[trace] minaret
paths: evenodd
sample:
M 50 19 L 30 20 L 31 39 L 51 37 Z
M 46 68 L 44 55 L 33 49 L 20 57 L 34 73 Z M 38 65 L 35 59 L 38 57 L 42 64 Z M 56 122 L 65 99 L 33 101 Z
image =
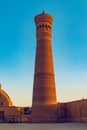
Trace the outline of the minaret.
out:
M 56 120 L 56 116 L 55 118 L 56 112 L 56 103 L 57 105 L 56 96 L 55 82 L 54 69 L 53 65 L 52 48 L 52 44 L 51 40 L 52 36 L 52 27 L 53 17 L 51 15 L 47 14 L 44 12 L 42 12 L 42 14 L 37 15 L 34 20 L 35 20 L 36 28 L 36 53 L 35 66 L 34 79 L 33 94 L 32 111 L 32 122 L 55 122 Z

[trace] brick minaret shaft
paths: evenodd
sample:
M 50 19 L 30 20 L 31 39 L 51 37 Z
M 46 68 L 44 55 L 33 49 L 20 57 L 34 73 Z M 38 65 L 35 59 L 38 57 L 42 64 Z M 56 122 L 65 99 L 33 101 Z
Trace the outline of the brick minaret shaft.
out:
M 32 110 L 33 114 L 38 113 L 39 115 L 39 112 L 44 114 L 44 112 L 40 110 L 39 110 L 38 106 L 42 109 L 43 109 L 42 106 L 44 107 L 48 105 L 53 105 L 57 103 L 56 100 L 56 93 L 55 86 L 54 69 L 53 65 L 52 48 L 52 44 L 51 40 L 52 36 L 52 27 L 53 17 L 51 15 L 47 14 L 44 12 L 42 12 L 42 14 L 37 15 L 34 20 L 35 20 L 36 28 L 36 52 L 35 67 L 34 80 L 33 93 L 33 97 Z M 43 119 L 43 114 L 42 117 Z M 38 118 L 38 115 L 37 116 Z
M 52 27 L 53 17 L 49 15 L 44 12 L 42 14 L 38 15 L 35 17 L 36 29 L 36 55 L 35 68 L 34 81 L 33 98 L 33 104 L 35 105 L 42 104 L 46 105 L 51 104 L 55 104 L 56 102 L 56 94 L 55 87 L 54 70 L 53 65 L 52 48 L 52 44 L 51 40 L 52 34 Z

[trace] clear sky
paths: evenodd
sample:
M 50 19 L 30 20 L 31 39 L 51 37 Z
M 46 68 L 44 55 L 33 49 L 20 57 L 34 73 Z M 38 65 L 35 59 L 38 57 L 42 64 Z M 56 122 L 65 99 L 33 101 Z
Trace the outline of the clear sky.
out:
M 50 14 L 54 17 L 53 30 L 52 45 L 53 43 L 53 53 L 55 72 L 55 78 L 57 94 L 57 98 L 59 102 L 64 102 L 76 100 L 84 98 L 87 98 L 87 0 L 4 0 L 0 1 L 0 83 L 2 83 L 3 88 L 8 94 L 13 102 L 14 105 L 21 106 L 30 106 L 32 102 L 32 93 L 34 74 L 35 52 L 36 45 L 35 32 L 35 28 L 34 17 L 38 14 L 42 13 L 43 9 L 44 10 L 49 14 Z

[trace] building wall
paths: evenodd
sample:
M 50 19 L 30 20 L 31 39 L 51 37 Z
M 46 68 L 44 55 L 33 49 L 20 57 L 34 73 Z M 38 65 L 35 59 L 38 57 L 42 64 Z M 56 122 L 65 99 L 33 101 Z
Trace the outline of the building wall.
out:
M 13 107 L 15 106 L 7 107 L 9 106 L 5 107 L 3 106 L 1 107 L 0 108 L 0 113 L 1 113 L 0 117 L 1 121 L 12 122 L 10 121 L 18 122 L 20 119 L 20 108 L 18 107 Z M 3 112 L 3 116 L 2 118 L 2 114 Z
M 84 100 L 80 100 L 66 103 L 62 103 L 58 104 L 58 122 L 87 122 L 87 99 L 82 99 Z
M 33 113 L 31 113 L 32 119 L 32 123 L 57 123 L 58 118 L 57 109 L 57 105 L 45 105 L 41 106 L 43 105 L 39 105 L 34 108 L 37 108 L 33 110 L 33 107 L 32 109 Z

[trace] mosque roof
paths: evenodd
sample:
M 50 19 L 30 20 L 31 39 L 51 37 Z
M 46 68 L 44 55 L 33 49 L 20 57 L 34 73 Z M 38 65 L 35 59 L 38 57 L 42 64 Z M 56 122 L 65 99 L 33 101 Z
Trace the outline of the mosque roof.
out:
M 0 106 L 12 106 L 12 102 L 10 98 L 6 92 L 2 89 L 2 85 L 0 83 Z

